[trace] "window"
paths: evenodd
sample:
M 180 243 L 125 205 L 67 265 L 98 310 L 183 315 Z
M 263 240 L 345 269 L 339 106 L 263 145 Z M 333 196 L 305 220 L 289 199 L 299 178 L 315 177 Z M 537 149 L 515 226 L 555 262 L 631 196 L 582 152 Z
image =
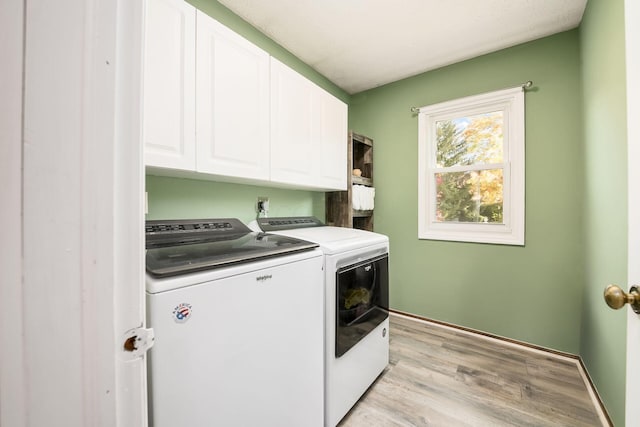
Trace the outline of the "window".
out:
M 459 99 L 419 108 L 419 239 L 429 239 L 516 245 L 524 245 L 524 93 L 522 88 L 515 88 Z

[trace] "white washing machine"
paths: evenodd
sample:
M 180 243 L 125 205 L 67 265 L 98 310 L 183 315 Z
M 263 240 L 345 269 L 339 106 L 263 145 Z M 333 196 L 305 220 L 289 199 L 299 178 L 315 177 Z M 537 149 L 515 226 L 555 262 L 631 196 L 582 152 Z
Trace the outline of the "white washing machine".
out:
M 301 239 L 319 244 L 325 257 L 325 425 L 333 427 L 341 420 L 386 367 L 389 361 L 388 272 L 389 241 L 387 236 L 357 229 L 326 226 L 314 217 L 289 217 L 285 218 L 260 218 L 249 226 L 271 233 Z
M 324 418 L 324 305 L 323 254 L 315 244 L 283 236 L 252 232 L 237 219 L 147 221 L 147 305 L 148 325 L 154 329 L 155 343 L 149 354 L 148 374 L 150 424 L 155 427 L 196 426 L 258 426 L 279 427 L 322 426 Z

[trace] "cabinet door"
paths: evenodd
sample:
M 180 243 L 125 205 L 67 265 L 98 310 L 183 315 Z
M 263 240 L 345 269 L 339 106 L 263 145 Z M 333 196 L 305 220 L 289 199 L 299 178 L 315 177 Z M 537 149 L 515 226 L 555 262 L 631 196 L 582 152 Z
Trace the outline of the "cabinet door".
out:
M 313 186 L 315 169 L 318 165 L 317 156 L 313 143 L 315 138 L 312 123 L 314 113 L 314 101 L 313 85 L 304 77 L 275 59 L 271 57 L 271 180 L 278 183 L 295 184 L 306 186 Z
M 148 0 L 145 4 L 145 12 L 143 110 L 143 129 L 145 164 L 151 166 L 189 170 L 195 170 L 195 8 L 182 0 Z
M 318 88 L 316 101 L 319 106 L 319 113 L 316 117 L 318 141 L 313 145 L 318 146 L 320 167 L 318 174 L 318 184 L 326 188 L 340 190 L 347 190 L 347 174 L 352 172 L 347 170 L 348 132 L 348 108 L 346 104 L 320 88 Z
M 346 190 L 347 168 L 347 105 L 293 70 L 272 58 L 271 63 L 271 89 L 272 93 L 271 116 L 271 180 L 278 183 L 325 190 Z
M 235 177 L 269 180 L 269 54 L 203 13 L 197 12 L 197 49 L 196 72 L 197 91 L 196 100 L 196 118 L 197 171 L 206 173 Z

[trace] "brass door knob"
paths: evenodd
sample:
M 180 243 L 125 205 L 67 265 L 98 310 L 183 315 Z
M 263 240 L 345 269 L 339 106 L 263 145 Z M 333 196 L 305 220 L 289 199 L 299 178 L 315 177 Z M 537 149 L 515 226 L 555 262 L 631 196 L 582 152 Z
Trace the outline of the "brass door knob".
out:
M 627 303 L 630 305 L 634 312 L 640 314 L 640 291 L 637 286 L 632 286 L 629 291 L 629 293 L 625 293 L 618 285 L 608 285 L 604 291 L 604 297 L 608 306 L 614 309 L 620 309 Z

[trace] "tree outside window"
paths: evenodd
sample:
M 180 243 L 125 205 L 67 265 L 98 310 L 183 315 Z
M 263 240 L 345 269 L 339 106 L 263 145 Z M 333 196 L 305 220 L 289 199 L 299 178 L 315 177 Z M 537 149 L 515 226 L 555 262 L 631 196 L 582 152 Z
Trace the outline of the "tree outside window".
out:
M 503 170 L 501 166 L 503 159 L 503 113 L 498 111 L 474 116 L 436 122 L 436 166 L 444 172 L 436 172 L 436 221 L 441 221 L 503 223 Z M 445 172 L 448 167 L 463 166 L 468 167 L 469 171 Z M 501 165 L 493 169 L 477 168 L 485 165 Z

